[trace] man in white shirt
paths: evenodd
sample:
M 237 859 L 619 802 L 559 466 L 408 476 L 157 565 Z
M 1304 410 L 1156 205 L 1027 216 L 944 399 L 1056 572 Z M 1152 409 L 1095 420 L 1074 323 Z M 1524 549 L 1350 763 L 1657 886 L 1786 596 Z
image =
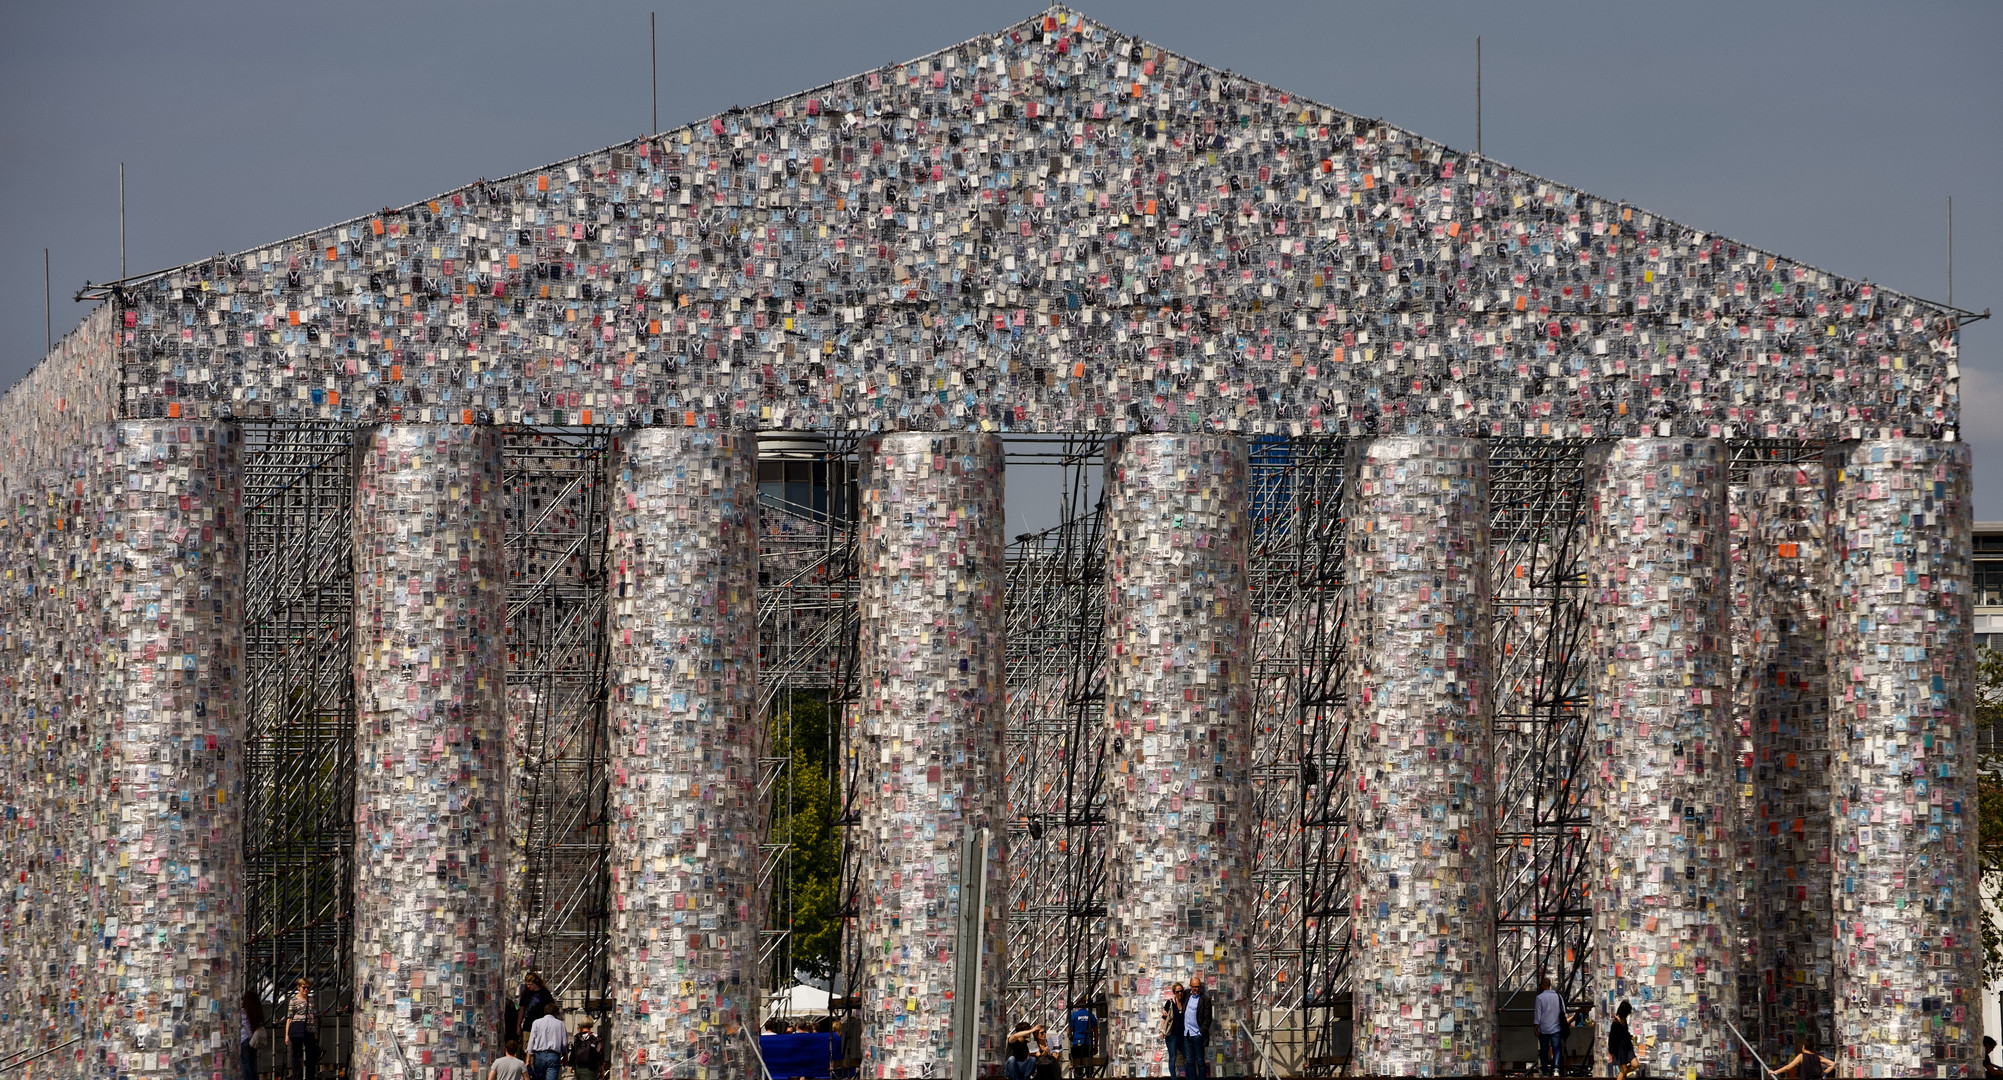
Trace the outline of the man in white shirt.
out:
M 530 1063 L 530 1080 L 559 1080 L 563 1056 L 569 1045 L 568 1031 L 561 1017 L 560 1008 L 552 1004 L 541 1018 L 536 1020 L 531 1027 L 528 1048 Z
M 1533 1018 L 1538 1034 L 1540 1066 L 1544 1075 L 1553 1076 L 1558 1074 L 1562 1059 L 1563 998 L 1553 989 L 1549 976 L 1540 976 L 1540 992 L 1534 1000 Z

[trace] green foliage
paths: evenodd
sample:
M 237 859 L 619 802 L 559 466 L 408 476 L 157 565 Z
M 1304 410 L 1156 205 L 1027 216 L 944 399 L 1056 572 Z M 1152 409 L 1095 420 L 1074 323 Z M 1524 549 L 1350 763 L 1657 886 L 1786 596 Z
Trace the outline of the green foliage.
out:
M 1978 844 L 1981 892 L 1985 907 L 2003 910 L 2003 760 L 1996 755 L 1984 755 L 1978 774 Z M 1985 646 L 1977 649 L 1976 718 L 1978 730 L 1990 729 L 2003 720 L 2003 655 Z M 1994 918 L 1981 919 L 1985 982 L 2003 978 L 2003 937 Z
M 792 795 L 790 815 L 782 804 L 775 810 L 773 828 L 774 839 L 789 839 L 793 846 L 789 884 L 793 906 L 792 956 L 794 967 L 819 979 L 831 979 L 839 966 L 841 922 L 839 911 L 840 839 L 836 824 L 840 806 L 835 764 L 831 757 L 831 710 L 821 697 L 797 693 L 774 718 L 774 743 L 785 735 L 790 718 Z

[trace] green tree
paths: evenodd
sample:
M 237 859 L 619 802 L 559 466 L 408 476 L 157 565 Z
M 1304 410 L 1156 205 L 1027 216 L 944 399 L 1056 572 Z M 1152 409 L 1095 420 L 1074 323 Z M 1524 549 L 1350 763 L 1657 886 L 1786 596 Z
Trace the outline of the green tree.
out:
M 839 903 L 840 841 L 836 822 L 840 806 L 835 762 L 831 757 L 831 709 L 819 695 L 796 694 L 774 715 L 774 745 L 790 735 L 791 807 L 789 812 L 781 797 L 773 815 L 774 840 L 789 840 L 792 846 L 789 886 L 793 905 L 792 960 L 795 970 L 822 980 L 831 980 L 839 965 L 841 924 Z
M 1985 908 L 2003 911 L 2003 756 L 1992 752 L 1982 754 L 1978 774 L 1978 841 L 1981 893 Z M 1984 646 L 1977 649 L 1976 721 L 1979 731 L 1990 732 L 2003 720 L 2003 654 Z M 2003 977 L 2003 934 L 1994 918 L 1986 917 L 1981 920 L 1985 982 Z

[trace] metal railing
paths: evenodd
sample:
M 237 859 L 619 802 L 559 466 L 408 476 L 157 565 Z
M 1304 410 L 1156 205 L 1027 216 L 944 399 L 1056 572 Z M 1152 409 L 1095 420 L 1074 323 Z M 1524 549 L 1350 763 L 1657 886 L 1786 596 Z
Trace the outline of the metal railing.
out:
M 32 1062 L 57 1051 L 82 1041 L 83 1036 L 77 1035 L 63 1042 L 9 1062 L 0 1065 L 0 1073 L 5 1073 Z
M 1272 1071 L 1269 1045 L 1247 1026 L 1241 1018 L 1235 1022 L 1254 1047 L 1259 1056 L 1259 1071 L 1257 1075 L 1262 1078 L 1278 1075 Z
M 1759 1067 L 1762 1080 L 1771 1080 L 1775 1075 L 1752 1045 L 1724 1013 L 1723 1010 L 1714 1006 L 1714 1012 L 1717 1017 L 1724 1022 Z
M 745 1037 L 758 1064 L 765 1080 L 772 1080 L 772 1075 L 763 1058 L 757 1035 L 751 1029 L 742 1027 L 738 1030 Z
M 411 1075 L 411 1068 L 400 1039 L 393 1026 L 390 1031 L 393 1046 L 396 1052 L 403 1076 L 408 1080 Z

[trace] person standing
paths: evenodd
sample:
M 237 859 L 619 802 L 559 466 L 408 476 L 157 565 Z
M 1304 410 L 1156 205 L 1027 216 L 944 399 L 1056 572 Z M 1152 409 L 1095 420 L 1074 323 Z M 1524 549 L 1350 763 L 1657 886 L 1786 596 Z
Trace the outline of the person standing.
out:
M 1098 1020 L 1087 999 L 1081 998 L 1076 1000 L 1068 1016 L 1068 1032 L 1071 1058 L 1073 1062 L 1081 1062 L 1096 1055 L 1096 1036 Z
M 1617 1007 L 1615 1018 L 1610 1026 L 1608 1040 L 1608 1051 L 1610 1063 L 1615 1067 L 1616 1080 L 1625 1080 L 1632 1068 L 1636 1059 L 1636 1053 L 1629 1020 L 1633 1010 L 1630 1001 L 1622 1000 Z
M 533 970 L 524 975 L 517 1002 L 518 1032 L 525 1037 L 529 1035 L 535 1024 L 555 1002 L 539 973 Z
M 559 1007 L 552 1002 L 532 1024 L 528 1044 L 531 1080 L 559 1080 L 563 1056 L 571 1042 Z
M 294 992 L 287 1001 L 284 1022 L 290 1061 L 290 1074 L 293 1080 L 311 1080 L 318 1073 L 317 1017 L 313 1004 L 310 981 L 302 977 L 296 981 Z
M 1210 995 L 1206 991 L 1200 975 L 1191 979 L 1187 1001 L 1183 1010 L 1184 1055 L 1188 1063 L 1187 1076 L 1193 1080 L 1206 1080 L 1208 1075 L 1207 1046 L 1213 1030 L 1214 1016 Z
M 242 1020 L 240 1035 L 240 1069 L 242 1080 L 255 1080 L 257 1075 L 258 1051 L 268 1040 L 266 1029 L 266 1017 L 262 1002 L 255 992 L 246 990 L 240 997 Z
M 1564 1011 L 1564 1000 L 1553 988 L 1549 976 L 1539 976 L 1540 991 L 1534 1001 L 1533 1019 L 1538 1035 L 1540 1068 L 1544 1076 L 1557 1076 L 1562 1062 Z
M 588 1018 L 579 1020 L 579 1029 L 572 1041 L 570 1057 L 574 1080 L 596 1080 L 603 1063 L 602 1045 L 594 1029 L 594 1021 Z
M 1161 1034 L 1164 1039 L 1167 1076 L 1173 1078 L 1185 1074 L 1178 1072 L 1177 1059 L 1184 1051 L 1182 1011 L 1184 1000 L 1183 985 L 1177 981 L 1168 987 L 1161 1009 Z
M 1986 1080 L 1998 1080 L 2003 1077 L 2003 1066 L 1994 1061 L 1994 1055 L 1998 1045 L 1994 1038 L 1986 1035 L 1981 1039 L 1982 1051 L 1982 1064 Z

